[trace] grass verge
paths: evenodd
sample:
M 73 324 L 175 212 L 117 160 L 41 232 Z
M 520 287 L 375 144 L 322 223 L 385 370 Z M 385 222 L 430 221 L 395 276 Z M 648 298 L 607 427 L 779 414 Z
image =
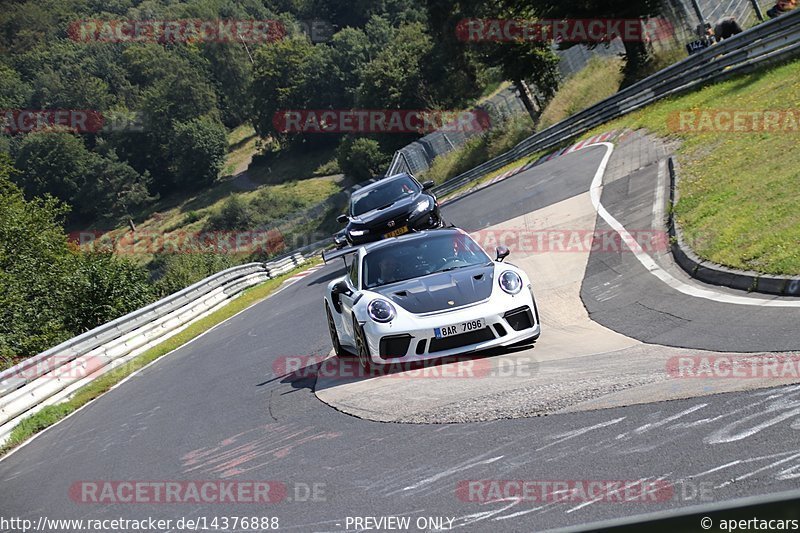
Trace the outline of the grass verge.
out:
M 675 207 L 676 218 L 695 252 L 701 257 L 726 266 L 772 274 L 800 275 L 800 148 L 800 60 L 783 65 L 730 79 L 681 96 L 669 98 L 602 126 L 584 137 L 612 129 L 645 129 L 659 136 L 681 141 L 675 156 L 680 165 L 679 200 Z M 714 128 L 691 131 L 680 127 L 679 112 L 690 112 L 694 117 L 711 116 L 717 111 L 784 111 L 783 131 L 718 131 Z
M 314 259 L 308 263 L 288 273 L 245 290 L 241 295 L 223 307 L 195 322 L 179 333 L 141 354 L 129 362 L 107 373 L 76 391 L 68 401 L 49 406 L 24 419 L 15 427 L 6 443 L 0 449 L 0 457 L 41 431 L 52 425 L 109 390 L 129 375 L 190 341 L 210 329 L 250 306 L 266 298 L 278 288 L 284 280 L 294 274 L 317 264 L 320 259 Z
M 228 152 L 222 175 L 226 176 L 238 174 L 247 168 L 257 150 L 257 144 L 258 138 L 252 126 L 248 125 L 244 125 L 236 128 L 229 133 L 228 140 Z
M 585 67 L 566 80 L 559 88 L 557 92 L 544 109 L 540 118 L 538 129 L 544 129 L 614 94 L 619 90 L 623 77 L 621 69 L 623 65 L 623 59 L 616 57 L 605 57 L 595 56 L 588 61 Z
M 507 151 L 533 133 L 533 124 L 528 114 L 520 114 L 507 119 L 503 124 L 495 126 L 488 134 L 467 140 L 463 145 L 450 152 L 435 158 L 430 168 L 418 176 L 423 180 L 432 180 L 439 184 Z

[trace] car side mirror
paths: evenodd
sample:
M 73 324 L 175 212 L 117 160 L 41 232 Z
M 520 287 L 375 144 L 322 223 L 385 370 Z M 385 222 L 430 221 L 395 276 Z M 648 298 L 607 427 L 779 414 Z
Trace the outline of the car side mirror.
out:
M 423 190 L 428 190 L 434 187 L 435 186 L 435 182 L 431 180 L 430 180 L 422 183 Z
M 347 294 L 345 295 L 351 294 L 352 291 L 350 290 L 349 286 L 345 280 L 341 280 L 332 287 L 332 294 L 336 296 L 336 295 Z
M 346 281 L 342 280 L 334 285 L 331 290 L 331 294 L 334 307 L 338 314 L 342 312 L 341 301 L 341 294 L 352 294 Z
M 347 281 L 343 280 L 338 283 L 334 285 L 332 290 L 333 294 L 350 294 L 350 288 L 347 284 Z
M 498 262 L 502 262 L 510 253 L 509 249 L 505 246 L 500 246 L 496 247 L 496 261 Z
M 342 224 L 346 223 L 349 221 L 349 217 L 345 214 L 341 214 L 337 217 L 336 221 Z

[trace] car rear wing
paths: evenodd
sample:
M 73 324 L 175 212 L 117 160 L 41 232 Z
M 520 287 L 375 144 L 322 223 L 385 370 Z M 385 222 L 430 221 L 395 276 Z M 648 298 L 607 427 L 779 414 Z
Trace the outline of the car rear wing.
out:
M 322 252 L 322 259 L 325 264 L 332 260 L 340 257 L 344 258 L 346 256 L 350 254 L 357 253 L 360 247 L 356 246 L 351 246 L 339 249 L 331 250 Z

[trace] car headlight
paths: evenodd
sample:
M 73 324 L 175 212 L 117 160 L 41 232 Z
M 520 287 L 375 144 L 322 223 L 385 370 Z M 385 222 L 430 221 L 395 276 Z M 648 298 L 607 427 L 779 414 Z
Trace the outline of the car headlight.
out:
M 499 285 L 504 291 L 512 295 L 517 294 L 521 291 L 523 284 L 519 275 L 515 271 L 506 270 L 499 277 Z
M 362 236 L 368 233 L 368 230 L 364 229 L 365 230 L 350 230 L 349 233 L 351 236 L 356 237 Z
M 370 318 L 379 323 L 386 323 L 391 321 L 396 315 L 396 311 L 393 305 L 389 301 L 382 299 L 375 299 L 368 304 L 367 311 Z
M 413 214 L 421 213 L 430 209 L 432 202 L 430 198 L 425 197 L 419 201 L 416 205 L 413 211 Z

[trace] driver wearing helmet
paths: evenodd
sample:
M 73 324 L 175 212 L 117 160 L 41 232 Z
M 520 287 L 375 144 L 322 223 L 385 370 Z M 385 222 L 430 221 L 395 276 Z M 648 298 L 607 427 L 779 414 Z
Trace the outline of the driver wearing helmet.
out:
M 401 269 L 401 263 L 394 254 L 385 254 L 378 260 L 378 274 L 377 283 L 380 285 L 391 283 L 402 278 Z

